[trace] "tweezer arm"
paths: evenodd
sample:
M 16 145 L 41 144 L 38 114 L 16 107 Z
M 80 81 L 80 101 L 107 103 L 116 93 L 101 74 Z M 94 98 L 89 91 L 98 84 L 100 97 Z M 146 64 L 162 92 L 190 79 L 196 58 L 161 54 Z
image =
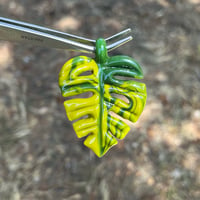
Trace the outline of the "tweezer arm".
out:
M 89 45 L 81 42 L 80 44 L 79 39 L 77 36 L 76 40 L 72 40 L 70 36 L 69 35 L 69 39 L 67 39 L 58 35 L 54 35 L 47 32 L 36 30 L 32 28 L 27 27 L 19 25 L 17 25 L 5 22 L 0 18 L 0 39 L 5 40 L 16 42 L 20 42 L 25 43 L 42 46 L 46 47 L 50 47 L 62 49 L 75 50 L 88 53 L 93 53 L 95 49 L 94 46 Z

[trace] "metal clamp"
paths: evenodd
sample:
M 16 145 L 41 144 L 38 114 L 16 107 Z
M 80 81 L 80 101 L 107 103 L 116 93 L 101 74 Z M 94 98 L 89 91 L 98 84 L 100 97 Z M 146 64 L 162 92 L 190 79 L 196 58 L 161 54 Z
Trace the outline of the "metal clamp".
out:
M 72 51 L 76 51 L 88 53 L 95 53 L 95 46 L 96 40 L 94 40 L 66 33 L 36 25 L 19 21 L 6 18 L 0 17 L 0 40 L 4 40 L 24 43 L 36 45 L 47 47 L 62 49 L 67 49 Z M 129 34 L 131 33 L 131 29 L 129 28 L 125 30 L 105 39 L 107 44 L 107 48 L 106 46 L 108 52 L 128 42 L 133 39 Z

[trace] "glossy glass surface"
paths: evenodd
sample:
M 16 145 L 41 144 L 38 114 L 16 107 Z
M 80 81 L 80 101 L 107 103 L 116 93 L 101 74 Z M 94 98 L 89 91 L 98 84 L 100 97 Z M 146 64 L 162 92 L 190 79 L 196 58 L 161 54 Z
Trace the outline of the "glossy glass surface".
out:
M 68 117 L 70 121 L 77 120 L 77 121 L 73 123 L 74 130 L 79 138 L 86 137 L 84 144 L 89 148 L 93 150 L 97 156 L 102 157 L 113 145 L 117 144 L 117 139 L 122 139 L 126 136 L 130 129 L 130 127 L 122 120 L 125 119 L 135 123 L 143 111 L 146 101 L 146 87 L 144 83 L 138 82 L 134 79 L 143 79 L 143 73 L 138 63 L 130 57 L 121 55 L 110 57 L 107 55 L 106 44 L 105 40 L 100 38 L 96 42 L 96 55 L 95 59 L 84 56 L 79 56 L 71 59 L 65 63 L 60 72 L 59 77 L 59 85 L 63 96 L 68 97 L 72 96 L 75 98 L 64 101 L 64 106 Z M 76 98 L 76 95 L 86 92 L 92 92 L 93 96 L 86 98 Z M 86 75 L 83 74 L 88 71 L 93 72 Z

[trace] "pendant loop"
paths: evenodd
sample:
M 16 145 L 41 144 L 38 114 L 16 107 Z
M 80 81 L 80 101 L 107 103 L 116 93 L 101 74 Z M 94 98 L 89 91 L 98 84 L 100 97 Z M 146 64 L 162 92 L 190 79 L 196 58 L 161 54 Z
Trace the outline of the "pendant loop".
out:
M 100 38 L 96 40 L 96 50 L 95 48 L 96 54 L 95 54 L 96 56 L 95 61 L 96 59 L 97 63 L 101 63 L 101 64 L 105 63 L 108 57 L 106 45 L 106 41 L 102 38 Z

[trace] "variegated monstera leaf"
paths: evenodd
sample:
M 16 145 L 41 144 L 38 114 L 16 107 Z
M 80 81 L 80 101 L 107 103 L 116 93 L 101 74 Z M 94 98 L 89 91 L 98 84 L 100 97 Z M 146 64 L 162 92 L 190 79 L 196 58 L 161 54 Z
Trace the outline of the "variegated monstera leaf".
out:
M 68 117 L 70 121 L 77 120 L 73 125 L 76 133 L 79 138 L 86 137 L 84 144 L 95 152 L 97 156 L 102 157 L 113 145 L 117 144 L 117 139 L 122 139 L 126 136 L 130 129 L 130 127 L 122 120 L 125 119 L 135 123 L 143 110 L 146 100 L 146 87 L 144 83 L 138 82 L 130 78 L 139 79 L 143 78 L 143 74 L 139 65 L 131 58 L 127 56 L 118 56 L 108 57 L 106 47 L 105 39 L 98 39 L 96 42 L 96 55 L 95 59 L 84 56 L 80 56 L 73 58 L 67 62 L 65 64 L 61 70 L 59 76 L 59 84 L 63 96 L 66 97 L 74 96 L 74 99 L 67 100 L 63 103 Z M 93 96 L 86 98 L 76 98 L 76 95 L 86 92 L 92 92 Z M 86 74 L 87 71 L 91 71 L 91 74 Z M 124 96 L 124 99 L 119 97 Z

